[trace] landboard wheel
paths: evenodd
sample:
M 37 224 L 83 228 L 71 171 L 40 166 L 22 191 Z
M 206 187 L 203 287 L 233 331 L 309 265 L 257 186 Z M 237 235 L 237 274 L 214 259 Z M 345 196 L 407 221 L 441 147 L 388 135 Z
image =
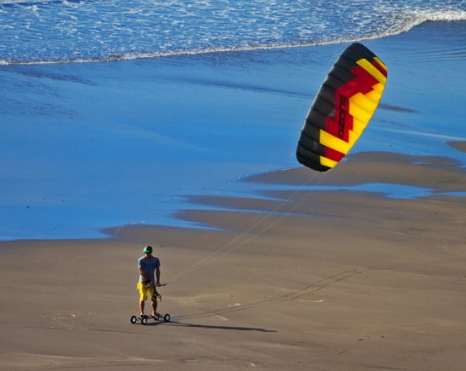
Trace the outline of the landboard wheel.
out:
M 165 314 L 163 318 L 165 322 L 169 322 L 171 318 L 170 314 L 166 313 L 168 314 Z
M 143 317 L 142 319 L 141 317 L 141 322 L 144 326 L 145 325 L 148 323 L 148 318 L 147 317 Z
M 133 315 L 130 320 L 132 324 L 135 324 L 137 321 L 137 317 Z

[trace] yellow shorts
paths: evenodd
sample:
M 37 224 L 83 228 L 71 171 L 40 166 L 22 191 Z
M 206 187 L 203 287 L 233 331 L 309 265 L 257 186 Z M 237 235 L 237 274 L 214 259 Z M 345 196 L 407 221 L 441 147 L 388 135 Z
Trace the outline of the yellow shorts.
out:
M 137 285 L 137 289 L 140 295 L 140 301 L 146 301 L 149 296 L 153 302 L 157 300 L 157 293 L 155 289 L 155 287 L 146 287 L 146 285 L 138 281 Z

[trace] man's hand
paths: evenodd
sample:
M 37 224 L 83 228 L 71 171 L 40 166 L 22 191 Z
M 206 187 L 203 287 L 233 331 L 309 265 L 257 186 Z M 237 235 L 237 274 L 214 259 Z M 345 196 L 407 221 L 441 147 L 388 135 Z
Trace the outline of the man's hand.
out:
M 146 288 L 150 288 L 155 287 L 154 283 L 148 280 L 144 282 Z

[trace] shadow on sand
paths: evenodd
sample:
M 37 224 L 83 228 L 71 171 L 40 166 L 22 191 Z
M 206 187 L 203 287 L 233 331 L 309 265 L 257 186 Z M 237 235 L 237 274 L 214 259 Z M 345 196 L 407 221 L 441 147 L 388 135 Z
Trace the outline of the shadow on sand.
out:
M 267 333 L 274 333 L 278 331 L 274 330 L 270 330 L 261 328 L 250 327 L 236 326 L 230 326 L 210 325 L 206 325 L 187 323 L 184 322 L 171 320 L 170 322 L 151 322 L 146 324 L 145 326 L 156 326 L 160 325 L 165 324 L 172 326 L 176 326 L 192 328 L 198 328 L 218 330 L 244 331 L 251 331 Z

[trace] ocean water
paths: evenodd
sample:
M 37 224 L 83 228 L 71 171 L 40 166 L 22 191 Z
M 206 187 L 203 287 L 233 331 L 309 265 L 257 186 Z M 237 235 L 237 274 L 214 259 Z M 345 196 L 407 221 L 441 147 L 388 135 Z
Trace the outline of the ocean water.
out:
M 190 1 L 178 0 L 44 0 L 40 1 L 0 0 L 0 63 L 32 63 L 126 59 L 183 54 L 322 44 L 377 38 L 397 34 L 410 29 L 426 21 L 445 21 L 466 20 L 466 0 L 350 0 L 346 1 L 334 0 L 194 0 Z
M 105 237 L 99 229 L 129 224 L 152 224 L 189 227 L 203 227 L 176 218 L 177 209 L 203 207 L 188 202 L 189 195 L 249 196 L 261 188 L 240 181 L 244 176 L 298 166 L 294 152 L 304 117 L 317 90 L 333 62 L 350 41 L 361 40 L 378 54 L 389 67 L 389 80 L 380 106 L 366 132 L 352 151 L 393 151 L 416 155 L 446 155 L 465 162 L 462 154 L 445 144 L 450 140 L 466 140 L 466 128 L 461 112 L 466 91 L 466 1 L 208 1 L 111 1 L 30 1 L 0 0 L 0 240 L 62 238 Z M 430 190 L 409 191 L 379 184 L 360 188 L 388 194 L 428 195 Z

